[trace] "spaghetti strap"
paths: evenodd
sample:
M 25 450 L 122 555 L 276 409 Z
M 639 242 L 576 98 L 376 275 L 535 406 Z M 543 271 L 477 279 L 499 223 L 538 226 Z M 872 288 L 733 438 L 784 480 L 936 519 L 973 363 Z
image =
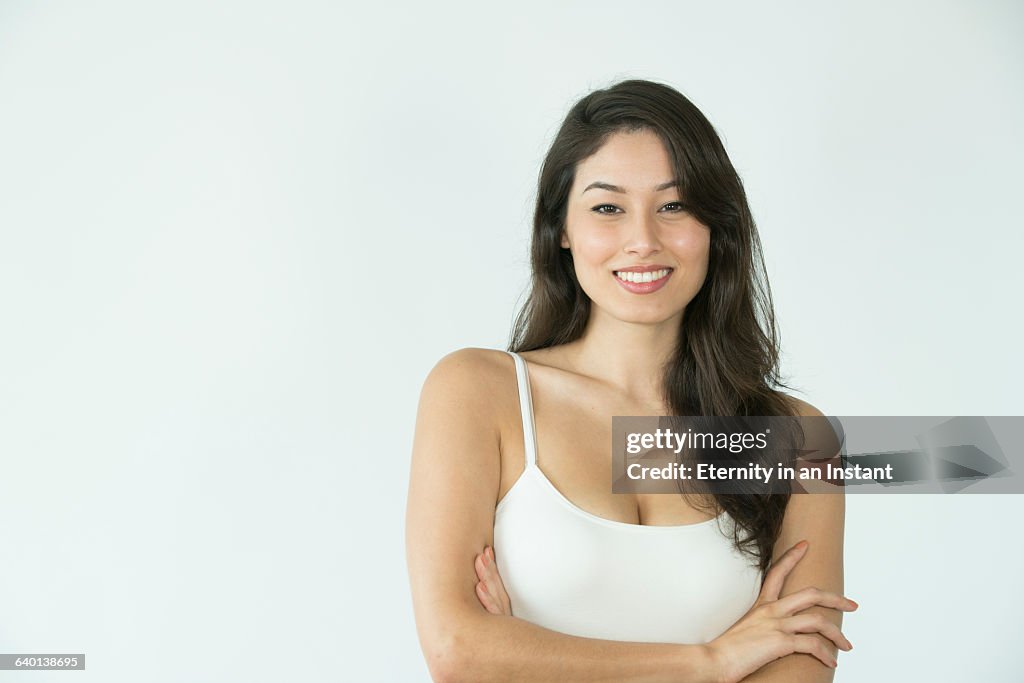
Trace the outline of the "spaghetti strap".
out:
M 536 440 L 532 398 L 527 368 L 525 360 L 515 352 L 505 351 L 514 358 L 516 370 L 524 437 L 526 467 L 535 466 L 537 458 L 536 449 Z

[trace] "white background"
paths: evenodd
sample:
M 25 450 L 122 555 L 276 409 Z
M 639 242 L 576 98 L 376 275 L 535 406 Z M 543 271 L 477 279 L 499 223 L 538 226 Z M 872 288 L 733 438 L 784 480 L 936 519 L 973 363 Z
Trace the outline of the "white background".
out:
M 1021 415 L 1021 159 L 1024 154 L 1024 10 L 1014 1 L 786 3 L 606 2 L 347 5 L 328 2 L 6 2 L 0 5 L 0 653 L 86 652 L 85 673 L 0 673 L 3 681 L 427 681 L 416 637 L 404 557 L 404 510 L 415 411 L 422 380 L 441 355 L 465 346 L 503 348 L 528 280 L 527 253 L 535 179 L 545 150 L 570 104 L 590 90 L 630 76 L 666 81 L 691 98 L 716 126 L 745 182 L 762 237 L 781 326 L 786 372 L 814 405 L 833 415 Z M 841 657 L 836 681 L 1018 681 L 1023 560 L 1018 528 L 1024 497 L 959 495 L 849 499 L 845 585 L 863 607 L 845 620 L 854 651 Z

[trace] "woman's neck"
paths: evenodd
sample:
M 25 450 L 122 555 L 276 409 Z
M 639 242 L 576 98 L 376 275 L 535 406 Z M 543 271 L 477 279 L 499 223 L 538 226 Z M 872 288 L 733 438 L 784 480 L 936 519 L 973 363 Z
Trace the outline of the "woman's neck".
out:
M 660 404 L 663 400 L 664 364 L 670 359 L 676 348 L 681 320 L 677 317 L 661 323 L 648 324 L 596 319 L 592 316 L 582 337 L 562 347 L 567 359 L 578 372 L 597 378 L 615 387 L 636 400 L 648 404 Z

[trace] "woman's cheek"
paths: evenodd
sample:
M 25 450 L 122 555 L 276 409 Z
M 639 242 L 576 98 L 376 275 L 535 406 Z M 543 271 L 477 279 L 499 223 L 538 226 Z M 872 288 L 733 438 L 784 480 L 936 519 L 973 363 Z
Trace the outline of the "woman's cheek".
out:
M 578 244 L 579 255 L 588 266 L 596 271 L 610 270 L 612 266 L 621 262 L 622 246 L 621 242 L 612 232 L 608 231 L 603 234 L 599 232 L 589 235 Z
M 706 272 L 710 251 L 710 240 L 709 233 L 706 228 L 699 227 L 682 232 L 672 243 L 672 251 L 680 256 L 681 260 L 694 272 Z

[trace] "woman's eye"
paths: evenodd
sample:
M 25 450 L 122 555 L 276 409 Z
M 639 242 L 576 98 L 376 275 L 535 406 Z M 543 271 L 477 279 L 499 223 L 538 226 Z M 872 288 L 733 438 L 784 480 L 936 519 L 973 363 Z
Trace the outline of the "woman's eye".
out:
M 613 205 L 600 205 L 593 207 L 593 211 L 600 214 L 607 215 L 611 215 L 616 213 L 620 211 L 620 209 Z
M 671 212 L 676 212 L 685 211 L 685 206 L 680 202 L 672 202 L 663 206 L 663 210 L 668 210 Z

